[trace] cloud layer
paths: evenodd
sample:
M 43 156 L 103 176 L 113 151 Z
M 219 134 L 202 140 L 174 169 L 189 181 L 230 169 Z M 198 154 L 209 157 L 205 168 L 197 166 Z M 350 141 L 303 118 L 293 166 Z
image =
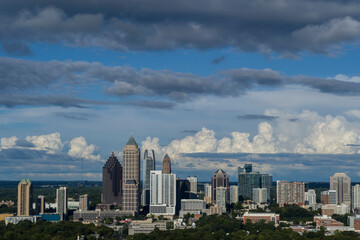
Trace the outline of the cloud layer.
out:
M 279 53 L 290 58 L 301 52 L 328 53 L 344 44 L 356 41 L 360 35 L 360 7 L 358 1 L 325 1 L 303 0 L 287 1 L 281 0 L 273 2 L 262 0 L 251 2 L 243 0 L 232 0 L 221 2 L 215 0 L 205 1 L 173 0 L 169 1 L 159 0 L 150 2 L 143 0 L 132 1 L 126 0 L 117 1 L 113 0 L 97 1 L 84 2 L 79 0 L 69 2 L 57 1 L 34 1 L 30 4 L 23 0 L 15 6 L 11 0 L 6 0 L 1 2 L 1 11 L 0 38 L 4 51 L 11 55 L 31 54 L 28 44 L 34 42 L 57 43 L 64 43 L 76 46 L 93 46 L 117 50 L 171 50 L 181 48 L 190 48 L 205 49 L 230 47 L 244 51 L 255 51 L 267 54 Z M 299 16 L 298 12 L 307 13 Z

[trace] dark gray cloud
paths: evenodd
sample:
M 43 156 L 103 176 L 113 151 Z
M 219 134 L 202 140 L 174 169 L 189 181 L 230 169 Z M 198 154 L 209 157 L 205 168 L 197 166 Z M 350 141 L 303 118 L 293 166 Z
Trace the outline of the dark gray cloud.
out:
M 197 130 L 184 130 L 180 132 L 190 134 L 188 133 L 193 134 L 194 134 L 200 131 Z
M 26 140 L 22 139 L 18 139 L 16 142 L 16 146 L 18 147 L 22 147 L 29 148 L 35 147 L 36 146 L 32 143 Z
M 360 96 L 360 83 L 354 82 L 348 82 L 332 79 L 324 79 L 305 76 L 282 76 L 279 72 L 268 69 L 261 70 L 244 68 L 238 69 L 231 69 L 208 76 L 203 76 L 187 73 L 181 73 L 164 70 L 157 70 L 145 69 L 137 70 L 133 68 L 121 66 L 106 66 L 100 63 L 66 61 L 62 62 L 58 61 L 40 62 L 9 58 L 0 58 L 0 105 L 11 107 L 22 105 L 53 105 L 65 107 L 86 107 L 90 105 L 128 105 L 153 108 L 170 109 L 177 103 L 188 101 L 200 96 L 218 96 L 222 97 L 233 96 L 239 96 L 255 88 L 267 89 L 293 84 L 305 86 L 327 93 L 345 96 Z M 82 98 L 80 93 L 85 93 L 90 87 L 99 93 L 90 99 Z M 142 97 L 136 101 L 127 99 L 131 96 Z M 100 100 L 106 94 L 108 101 Z
M 69 119 L 78 120 L 88 120 L 89 118 L 96 117 L 97 115 L 89 113 L 71 112 L 59 112 L 54 114 L 56 115 L 56 116 Z
M 260 115 L 248 114 L 246 115 L 241 115 L 237 116 L 238 119 L 249 120 L 266 120 L 271 121 L 276 119 L 280 117 L 276 116 L 262 115 Z
M 289 122 L 298 122 L 300 120 L 297 118 L 291 118 L 290 117 Z
M 316 53 L 329 53 L 333 47 L 356 40 L 360 37 L 360 3 L 355 0 L 342 1 L 338 0 L 311 0 L 275 1 L 260 0 L 256 1 L 236 0 L 223 1 L 211 0 L 207 1 L 173 0 L 168 1 L 162 0 L 149 1 L 143 0 L 121 0 L 87 1 L 85 5 L 83 0 L 65 1 L 50 0 L 46 1 L 35 0 L 30 2 L 25 0 L 21 0 L 14 4 L 12 0 L 3 0 L 0 4 L 0 41 L 14 41 L 20 39 L 25 43 L 37 42 L 56 43 L 64 43 L 80 46 L 98 46 L 110 49 L 121 50 L 171 50 L 181 48 L 191 48 L 202 49 L 231 47 L 244 51 L 255 51 L 267 54 L 279 53 L 284 56 L 290 57 L 305 51 Z
M 2 45 L 3 50 L 9 55 L 14 56 L 28 56 L 33 55 L 32 51 L 30 50 L 29 46 L 21 42 L 16 41 L 14 42 L 3 42 Z
M 215 64 L 219 64 L 225 60 L 226 58 L 226 56 L 224 55 L 217 57 L 212 60 L 211 63 Z

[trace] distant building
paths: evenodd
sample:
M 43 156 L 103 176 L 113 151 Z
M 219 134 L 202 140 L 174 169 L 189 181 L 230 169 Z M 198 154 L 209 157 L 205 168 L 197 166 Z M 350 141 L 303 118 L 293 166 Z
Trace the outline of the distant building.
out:
M 210 215 L 222 215 L 223 212 L 222 207 L 221 207 L 216 204 L 215 205 L 210 207 Z
M 204 184 L 204 201 L 207 203 L 211 203 L 211 195 L 212 191 L 211 188 L 211 184 Z
M 111 156 L 110 156 L 105 164 L 104 163 L 102 174 L 102 204 L 106 204 L 118 206 L 121 206 L 122 202 L 122 166 L 113 152 Z
M 271 202 L 272 182 L 272 176 L 268 174 L 262 174 L 258 172 L 253 172 L 252 164 L 245 164 L 244 167 L 238 167 L 238 193 L 240 198 L 243 199 L 252 199 L 253 197 L 253 189 L 256 188 L 266 188 L 267 190 L 267 201 L 265 202 Z
M 79 211 L 87 211 L 88 209 L 89 201 L 88 194 L 83 194 L 85 195 L 81 195 L 79 199 Z
M 166 223 L 168 223 L 164 221 L 160 221 L 152 222 L 154 221 L 150 218 L 146 220 L 140 220 L 132 221 L 129 226 L 129 234 L 130 236 L 136 234 L 142 233 L 147 234 L 152 232 L 156 228 L 157 228 L 161 231 L 165 231 L 166 229 Z
M 233 203 L 237 203 L 238 201 L 238 186 L 234 185 L 230 186 L 230 204 Z
M 192 195 L 190 191 L 190 183 L 188 180 L 176 178 L 176 213 L 178 214 L 180 210 L 181 206 L 181 200 L 184 199 L 192 199 Z
M 314 221 L 316 224 L 316 228 L 324 227 L 343 226 L 345 225 L 343 223 L 331 218 L 330 216 L 324 215 L 322 216 L 314 216 Z
M 352 186 L 352 199 L 351 203 L 352 201 L 351 209 L 357 211 L 355 212 L 359 212 L 360 208 L 360 184 L 356 184 L 355 186 Z
M 45 211 L 45 197 L 41 195 L 40 194 L 36 200 L 35 207 L 35 214 L 43 214 Z
M 14 216 L 12 217 L 6 217 L 5 220 L 5 224 L 8 225 L 9 223 L 13 224 L 17 224 L 22 221 L 29 221 L 33 223 L 35 223 L 42 218 L 38 216 Z
M 196 175 L 195 177 L 190 177 L 190 175 L 187 179 L 190 183 L 190 192 L 196 196 L 197 194 L 197 179 Z
M 222 208 L 222 212 L 225 213 L 226 211 L 226 204 L 228 203 L 227 199 L 228 187 L 217 187 L 216 190 L 216 204 L 220 207 Z
M 28 179 L 22 179 L 18 185 L 18 201 L 17 212 L 17 216 L 28 216 L 32 215 L 32 201 L 33 189 L 31 181 Z
M 335 173 L 334 176 L 330 176 L 330 189 L 332 190 L 336 190 L 337 194 L 337 204 L 341 204 L 344 203 L 348 205 L 349 207 L 351 204 L 351 195 L 350 191 L 351 187 L 351 179 L 344 173 Z
M 264 221 L 265 223 L 274 222 L 275 224 L 279 224 L 280 219 L 280 215 L 279 214 L 271 213 L 253 213 L 245 212 L 243 216 L 243 220 L 245 224 L 248 221 L 252 221 L 250 222 L 255 223 L 260 221 Z
M 308 204 L 311 205 L 316 204 L 316 194 L 315 190 L 311 189 L 310 189 L 306 192 L 305 193 L 305 202 L 306 200 Z
M 330 216 L 334 214 L 344 215 L 345 214 L 349 214 L 350 212 L 350 206 L 349 206 L 346 204 L 337 205 L 335 204 L 324 204 L 326 205 L 322 205 L 321 210 L 322 211 L 322 215 L 325 215 Z
M 139 210 L 140 204 L 140 185 L 139 187 L 140 181 L 140 150 L 136 142 L 133 137 L 132 133 L 123 151 L 123 172 L 122 176 L 123 188 L 123 202 L 124 200 L 123 209 L 126 211 L 133 211 L 137 214 Z
M 196 215 L 202 214 L 206 209 L 206 205 L 205 201 L 198 199 L 182 199 L 181 202 L 181 210 L 179 214 L 180 219 L 181 218 L 188 213 Z
M 337 195 L 336 190 L 330 190 L 326 191 L 322 191 L 321 194 L 321 203 L 324 204 L 337 204 Z
M 143 188 L 141 196 L 142 197 L 141 202 L 142 205 L 145 206 L 149 205 L 150 201 L 150 172 L 154 170 L 155 170 L 155 155 L 154 150 L 145 150 L 144 152 L 143 165 Z
M 170 174 L 171 172 L 171 161 L 169 156 L 167 155 L 169 154 L 165 154 L 164 159 L 163 157 L 162 168 L 162 173 L 165 174 Z
M 56 213 L 59 214 L 60 214 L 61 220 L 65 220 L 65 216 L 67 216 L 68 210 L 68 205 L 67 192 L 67 188 L 65 187 L 60 187 L 60 188 L 56 190 Z
M 348 224 L 351 228 L 355 228 L 353 229 L 358 231 L 359 229 L 360 231 L 360 215 L 355 215 L 357 216 L 348 216 Z
M 176 207 L 176 174 L 164 174 L 160 171 L 156 171 L 151 171 L 150 176 L 150 213 L 156 215 L 175 215 Z
M 253 193 L 252 200 L 256 203 L 266 203 L 268 199 L 267 188 L 253 188 Z
M 284 206 L 284 204 L 291 204 L 304 205 L 305 203 L 305 184 L 301 182 L 300 182 L 299 182 L 277 181 L 277 202 L 280 206 Z
M 96 210 L 89 210 L 85 211 L 75 211 L 73 215 L 73 220 L 76 221 L 92 222 L 102 220 L 109 218 L 113 218 L 114 219 L 117 217 L 122 217 L 132 215 L 134 215 L 134 212 L 130 212 L 114 210 L 102 210 L 104 211 Z
M 211 188 L 212 192 L 211 195 L 212 199 L 212 203 L 216 203 L 217 201 L 217 194 L 216 192 L 218 187 L 224 187 L 227 189 L 226 196 L 226 203 L 229 203 L 229 178 L 225 172 L 221 169 L 219 169 L 213 174 L 211 182 Z

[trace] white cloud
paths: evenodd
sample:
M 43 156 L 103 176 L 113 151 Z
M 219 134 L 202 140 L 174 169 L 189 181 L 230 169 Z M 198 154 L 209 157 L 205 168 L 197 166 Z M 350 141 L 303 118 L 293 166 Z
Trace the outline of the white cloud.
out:
M 15 145 L 16 147 L 16 141 L 19 139 L 15 136 L 13 136 L 11 137 L 6 138 L 6 137 L 1 138 L 0 147 L 0 152 L 1 150 L 1 149 L 5 149 L 14 147 Z
M 77 137 L 72 139 L 69 144 L 70 148 L 68 154 L 69 155 L 73 157 L 83 158 L 85 159 L 97 161 L 101 160 L 101 159 L 100 155 L 94 155 L 94 152 L 98 150 L 98 147 L 93 144 L 88 145 L 88 144 L 85 138 L 81 136 L 82 137 Z
M 64 146 L 60 136 L 60 133 L 56 132 L 48 135 L 32 136 L 27 136 L 25 139 L 29 142 L 33 143 L 35 146 L 34 150 L 44 150 L 48 153 L 52 154 L 61 152 Z
M 360 76 L 354 76 L 350 77 L 346 75 L 342 74 L 337 74 L 334 78 L 334 79 L 342 81 L 353 82 L 360 82 Z

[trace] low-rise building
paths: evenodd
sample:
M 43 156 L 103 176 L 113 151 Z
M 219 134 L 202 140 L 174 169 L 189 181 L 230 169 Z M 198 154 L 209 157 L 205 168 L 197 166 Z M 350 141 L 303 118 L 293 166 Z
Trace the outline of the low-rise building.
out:
M 344 226 L 344 224 L 343 223 L 331 218 L 330 216 L 324 215 L 322 216 L 314 216 L 314 221 L 316 224 L 316 228 L 325 227 L 335 227 Z
M 122 217 L 132 215 L 136 213 L 132 212 L 128 212 L 115 210 L 105 211 L 93 210 L 89 210 L 87 211 L 75 211 L 73 214 L 73 219 L 74 221 L 78 221 L 91 222 L 99 220 L 103 220 L 107 218 L 111 218 Z
M 221 215 L 222 215 L 222 207 L 221 207 L 216 204 L 215 205 L 210 207 L 210 215 L 216 215 L 214 214 Z
M 263 220 L 266 222 L 264 223 L 274 222 L 275 224 L 279 224 L 280 219 L 280 215 L 275 213 L 253 213 L 245 212 L 243 216 L 243 220 L 245 224 L 249 219 L 252 223 L 255 223 Z
M 341 214 L 339 215 L 349 214 L 350 212 L 350 207 L 346 204 L 337 205 L 335 204 L 324 204 L 326 205 L 322 205 L 321 210 L 322 208 L 322 215 L 326 215 L 330 216 L 334 214 Z
M 2 213 L 4 214 L 0 214 L 0 221 L 5 221 L 5 218 L 8 217 L 12 217 L 15 215 L 11 213 Z
M 35 223 L 40 219 L 42 218 L 38 216 L 14 216 L 12 217 L 6 217 L 5 220 L 5 224 L 8 225 L 9 223 L 13 224 L 17 224 L 22 221 L 29 221 L 33 223 Z
M 167 221 L 159 221 L 153 222 L 153 221 L 150 217 L 149 219 L 141 221 L 132 221 L 129 226 L 129 235 L 133 235 L 139 233 L 143 233 L 147 234 L 152 232 L 153 230 L 154 232 L 155 227 L 159 229 L 160 230 L 165 231 L 166 229 Z
M 357 216 L 348 216 L 348 225 L 353 228 L 355 229 L 353 230 L 360 230 L 360 215 L 355 215 Z
M 181 218 L 188 213 L 196 215 L 198 215 L 202 214 L 204 209 L 206 209 L 206 205 L 205 201 L 197 199 L 182 199 L 181 202 L 181 209 L 179 213 L 179 217 Z

